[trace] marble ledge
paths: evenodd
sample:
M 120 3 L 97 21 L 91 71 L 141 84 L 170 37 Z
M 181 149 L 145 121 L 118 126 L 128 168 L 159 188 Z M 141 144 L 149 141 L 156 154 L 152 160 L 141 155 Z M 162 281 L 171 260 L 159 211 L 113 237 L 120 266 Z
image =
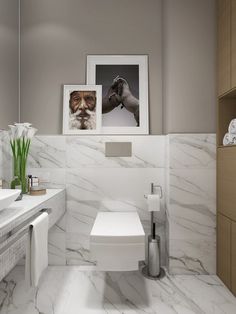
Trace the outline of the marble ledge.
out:
M 14 202 L 11 206 L 5 209 L 0 212 L 0 237 L 3 237 L 5 235 L 15 227 L 42 209 L 46 206 L 49 207 L 53 207 L 53 204 L 56 204 L 58 213 L 53 212 L 52 216 L 54 216 L 53 221 L 50 222 L 50 225 L 54 225 L 57 215 L 58 219 L 62 216 L 65 210 L 65 189 L 47 189 L 47 194 L 40 196 L 34 196 L 24 195 L 22 200 Z

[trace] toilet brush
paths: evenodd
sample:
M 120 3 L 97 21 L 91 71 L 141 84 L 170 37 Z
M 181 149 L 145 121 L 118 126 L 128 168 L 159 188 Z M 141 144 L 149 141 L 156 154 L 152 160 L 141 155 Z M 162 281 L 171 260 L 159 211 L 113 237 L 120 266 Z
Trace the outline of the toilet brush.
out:
M 158 236 L 156 236 L 155 229 L 155 223 L 153 223 L 152 228 L 152 233 L 150 237 L 149 235 L 148 248 L 148 272 L 150 276 L 155 277 L 159 276 L 160 274 L 160 250 L 159 246 L 160 244 L 160 240 Z

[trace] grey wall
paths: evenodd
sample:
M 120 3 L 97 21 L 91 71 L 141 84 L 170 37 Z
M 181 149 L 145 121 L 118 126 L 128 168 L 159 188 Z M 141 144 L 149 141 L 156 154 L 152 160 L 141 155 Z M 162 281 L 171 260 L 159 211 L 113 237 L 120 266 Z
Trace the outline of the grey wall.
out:
M 62 84 L 85 84 L 86 54 L 149 54 L 150 98 L 150 128 L 152 134 L 162 134 L 162 68 L 161 53 L 162 49 L 161 42 L 161 0 L 77 0 L 21 0 L 21 18 L 22 22 L 21 37 L 21 52 L 22 56 L 21 63 L 21 120 L 33 123 L 39 130 L 40 134 L 57 134 L 62 132 Z
M 164 28 L 163 36 L 164 76 L 164 88 L 163 92 L 164 104 L 164 129 L 165 133 L 198 132 L 215 132 L 216 126 L 216 82 L 216 21 L 215 0 L 164 0 L 163 28 Z
M 18 0 L 0 0 L 0 128 L 6 128 L 8 124 L 13 123 L 18 121 Z
M 22 54 L 21 65 L 22 69 L 21 76 L 21 121 L 31 121 L 39 130 L 41 134 L 60 134 L 62 127 L 62 88 L 63 84 L 85 83 L 86 54 L 149 54 L 150 60 L 150 134 L 193 132 L 215 132 L 215 119 L 216 97 L 215 83 L 216 23 L 215 0 L 163 0 L 163 13 L 161 9 L 161 0 L 120 0 L 118 5 L 116 0 L 40 0 L 22 0 L 22 35 L 21 50 Z M 165 85 L 162 90 L 162 78 Z

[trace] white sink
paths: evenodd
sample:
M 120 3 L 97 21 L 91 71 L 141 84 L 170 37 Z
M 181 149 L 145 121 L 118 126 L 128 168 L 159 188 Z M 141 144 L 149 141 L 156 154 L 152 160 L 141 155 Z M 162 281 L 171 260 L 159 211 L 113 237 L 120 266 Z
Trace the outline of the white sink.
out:
M 0 211 L 6 208 L 7 208 L 17 199 L 21 192 L 21 190 L 7 189 L 0 189 Z

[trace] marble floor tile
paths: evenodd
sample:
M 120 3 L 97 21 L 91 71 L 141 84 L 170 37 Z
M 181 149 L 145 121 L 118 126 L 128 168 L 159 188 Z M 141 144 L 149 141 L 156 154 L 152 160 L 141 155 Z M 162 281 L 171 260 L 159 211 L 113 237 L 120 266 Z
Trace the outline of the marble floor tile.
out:
M 42 277 L 38 289 L 27 291 L 25 289 L 23 268 L 18 265 L 0 284 L 0 313 L 5 314 L 9 313 L 14 314 L 137 314 L 232 314 L 236 313 L 236 298 L 230 293 L 216 276 L 201 275 L 195 276 L 190 276 L 180 275 L 172 276 L 168 275 L 164 278 L 158 281 L 147 280 L 138 272 L 126 272 L 122 273 L 118 272 L 110 273 L 100 272 L 79 267 L 49 267 Z

